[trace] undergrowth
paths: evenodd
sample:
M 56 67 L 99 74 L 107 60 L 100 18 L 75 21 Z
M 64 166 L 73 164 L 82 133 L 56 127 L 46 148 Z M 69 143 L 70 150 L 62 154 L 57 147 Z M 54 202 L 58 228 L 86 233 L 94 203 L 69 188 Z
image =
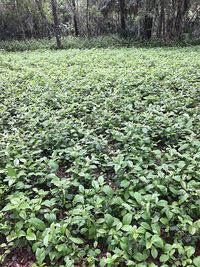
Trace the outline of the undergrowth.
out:
M 103 48 L 120 48 L 127 47 L 125 48 L 136 47 L 175 47 L 180 46 L 178 47 L 193 46 L 200 45 L 200 38 L 196 37 L 197 38 L 185 38 L 181 41 L 165 40 L 154 39 L 145 41 L 139 40 L 133 37 L 123 38 L 118 35 L 112 35 L 108 36 L 90 37 L 91 38 L 83 37 L 76 37 L 70 36 L 62 38 L 62 49 L 80 49 Z M 16 40 L 10 40 L 0 41 L 0 53 L 6 51 L 10 52 L 21 51 L 26 51 L 41 50 L 50 49 L 54 50 L 56 47 L 55 38 L 49 39 L 36 39 Z
M 3 266 L 10 266 L 10 262 L 17 257 L 20 250 L 31 256 L 27 259 L 36 266 L 126 266 L 151 267 L 200 266 L 199 234 L 200 230 L 200 97 L 200 46 L 195 48 L 107 49 L 47 51 L 4 53 L 0 56 L 0 195 L 0 241 L 0 258 Z

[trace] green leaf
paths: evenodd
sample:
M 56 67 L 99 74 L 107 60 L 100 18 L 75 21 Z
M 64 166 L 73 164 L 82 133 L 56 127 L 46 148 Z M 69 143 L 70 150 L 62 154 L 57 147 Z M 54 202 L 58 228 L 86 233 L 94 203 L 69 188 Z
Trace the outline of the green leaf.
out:
M 114 167 L 115 173 L 116 173 L 120 170 L 121 166 L 120 164 L 115 164 Z
M 144 261 L 146 258 L 143 254 L 138 252 L 138 253 L 133 254 L 133 258 L 138 261 Z
M 10 242 L 18 238 L 18 236 L 15 231 L 11 231 L 11 232 L 6 238 L 8 242 Z
M 151 228 L 149 224 L 145 222 L 142 222 L 141 225 L 141 227 L 147 230 L 151 230 Z
M 189 194 L 185 193 L 185 194 L 181 196 L 179 202 L 177 203 L 181 204 L 185 202 L 189 197 Z
M 84 193 L 85 190 L 83 185 L 79 185 L 79 191 L 81 194 L 85 194 Z
M 135 198 L 138 204 L 141 204 L 142 200 L 142 196 L 139 192 L 135 192 L 134 194 L 134 198 Z
M 151 263 L 147 266 L 150 267 L 157 267 L 159 266 L 153 263 Z M 168 267 L 170 266 L 166 266 L 164 267 Z M 145 267 L 146 267 L 146 266 L 145 265 Z M 162 267 L 163 267 L 163 266 L 162 265 Z
M 49 165 L 51 169 L 53 172 L 57 172 L 59 168 L 59 166 L 55 161 L 51 160 L 49 161 Z
M 152 242 L 148 241 L 146 243 L 146 249 L 150 249 L 152 246 Z
M 105 234 L 108 232 L 104 229 L 100 229 L 102 228 L 98 229 L 97 228 L 97 232 L 104 235 Z
M 69 238 L 73 243 L 78 244 L 84 244 L 84 241 L 82 239 L 73 237 L 69 237 Z
M 92 183 L 92 185 L 96 191 L 99 190 L 100 186 L 99 188 L 99 183 L 95 180 L 93 180 Z
M 199 267 L 200 265 L 200 256 L 198 256 L 194 258 L 193 261 L 194 265 L 197 267 Z
M 100 267 L 105 267 L 106 265 L 106 258 L 104 257 L 100 259 Z
M 55 222 L 57 218 L 56 215 L 57 214 L 51 213 L 48 214 L 48 213 L 44 215 L 45 219 L 50 223 Z
M 37 262 L 41 265 L 43 262 L 46 256 L 45 253 L 45 249 L 43 248 L 37 248 L 36 253 L 36 258 Z
M 113 224 L 114 220 L 113 216 L 109 214 L 105 214 L 104 216 L 105 218 L 105 222 L 110 226 Z
M 186 246 L 188 247 L 185 247 L 188 259 L 190 259 L 193 254 L 194 256 L 195 251 L 195 248 L 191 246 Z
M 17 197 L 14 197 L 10 199 L 10 201 L 12 204 L 17 206 L 21 204 L 21 199 Z M 24 204 L 27 205 L 29 204 L 25 202 Z
M 124 225 L 121 229 L 124 231 L 128 232 L 132 232 L 133 231 L 133 227 L 130 225 Z
M 32 241 L 32 240 L 36 240 L 36 236 L 32 231 L 30 228 L 27 230 L 26 237 L 26 239 Z
M 189 233 L 192 235 L 194 235 L 196 233 L 197 229 L 195 226 L 191 225 L 190 224 L 188 231 L 189 229 Z
M 113 190 L 110 186 L 106 185 L 103 187 L 103 192 L 110 197 L 114 196 L 113 195 Z
M 157 235 L 154 235 L 151 239 L 152 244 L 156 247 L 159 248 L 163 248 L 164 247 L 164 243 L 162 239 Z
M 129 266 L 133 267 L 134 265 L 134 261 L 130 260 L 127 261 L 127 266 Z
M 102 176 L 101 175 L 98 179 L 99 184 L 102 185 L 104 184 L 104 177 Z
M 120 185 L 122 187 L 126 188 L 130 185 L 130 181 L 126 180 L 123 180 Z
M 128 225 L 131 224 L 133 215 L 129 213 L 127 214 L 123 217 L 123 221 L 122 221 L 124 225 Z
M 179 151 L 180 151 L 184 150 L 188 148 L 189 144 L 184 144 L 180 146 Z
M 6 211 L 4 212 L 9 211 L 15 209 L 15 207 L 13 205 L 9 204 L 7 204 L 2 210 L 2 211 Z
M 7 173 L 9 177 L 16 177 L 17 175 L 16 170 L 15 169 L 11 167 L 7 167 Z
M 43 241 L 44 246 L 46 246 L 47 247 L 49 243 L 49 235 L 50 234 L 46 233 L 44 238 Z
M 169 259 L 169 255 L 163 254 L 160 256 L 160 261 L 163 262 L 167 262 Z
M 158 257 L 158 253 L 157 249 L 153 246 L 151 249 L 151 254 L 154 259 L 156 259 Z
M 76 203 L 80 203 L 84 204 L 84 197 L 81 195 L 75 195 L 73 202 L 74 205 L 78 204 Z
M 30 225 L 34 227 L 38 230 L 42 230 L 41 231 L 45 230 L 46 226 L 44 222 L 41 220 L 37 218 L 30 218 L 28 221 Z
M 14 162 L 14 166 L 17 167 L 19 166 L 19 159 L 15 159 Z

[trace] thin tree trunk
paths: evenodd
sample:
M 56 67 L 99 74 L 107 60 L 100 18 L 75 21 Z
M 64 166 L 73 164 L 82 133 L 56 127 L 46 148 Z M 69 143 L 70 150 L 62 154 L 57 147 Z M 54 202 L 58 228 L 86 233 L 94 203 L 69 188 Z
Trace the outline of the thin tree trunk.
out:
M 180 38 L 182 36 L 184 25 L 184 21 L 185 15 L 187 12 L 190 6 L 190 0 L 179 0 L 177 4 L 177 14 L 175 20 L 175 34 L 177 38 Z
M 125 6 L 125 0 L 119 0 L 120 10 L 120 15 L 121 29 L 122 35 L 125 36 L 127 35 L 126 28 L 125 13 L 125 9 L 126 11 Z
M 180 33 L 179 34 L 180 28 L 181 26 L 177 24 L 180 23 L 181 10 L 182 0 L 176 0 L 175 7 L 175 16 L 173 18 L 173 26 L 172 33 L 173 37 L 177 37 Z
M 89 21 L 89 0 L 87 0 L 86 3 L 86 22 L 87 34 L 88 38 L 90 34 Z
M 41 0 L 35 0 L 36 4 L 42 20 L 43 25 L 45 26 L 48 38 L 52 37 L 51 36 L 51 31 L 49 27 L 46 15 L 43 9 L 42 3 Z
M 144 3 L 144 10 L 145 14 L 142 20 L 141 21 L 141 37 L 144 39 L 150 39 L 152 35 L 153 22 L 153 18 L 152 15 L 150 15 L 151 10 L 152 12 L 153 0 L 145 0 Z
M 200 10 L 200 6 L 198 6 L 194 9 L 196 10 L 194 11 L 192 16 L 189 20 L 188 23 L 191 23 Z
M 72 0 L 73 14 L 74 28 L 75 32 L 75 36 L 78 37 L 79 36 L 79 32 L 77 19 L 76 14 L 77 13 L 75 0 Z
M 162 35 L 165 36 L 165 31 L 166 27 L 165 26 L 166 22 L 165 7 L 165 0 L 161 0 L 163 1 L 162 14 L 163 23 L 162 24 Z
M 144 33 L 143 37 L 146 39 L 151 39 L 152 34 L 153 18 L 147 15 L 146 15 L 144 19 L 144 23 L 143 25 L 144 29 Z
M 20 14 L 19 13 L 19 5 L 18 0 L 15 0 L 15 7 L 18 19 L 21 30 L 22 38 L 25 39 L 25 32 L 21 18 Z
M 61 37 L 60 28 L 58 14 L 57 8 L 57 4 L 56 0 L 51 0 L 52 13 L 54 22 L 54 31 L 56 39 L 57 49 L 60 49 L 62 47 L 61 42 Z
M 165 24 L 164 26 L 165 22 L 165 13 L 164 0 L 160 0 L 159 3 L 160 8 L 159 11 L 160 9 L 158 20 L 157 33 L 157 37 L 160 38 L 161 38 L 162 34 L 164 35 L 165 29 L 164 31 L 165 26 L 164 28 Z
M 173 11 L 172 13 L 171 10 L 170 6 L 171 2 L 167 2 L 167 5 L 165 11 L 166 18 L 165 21 L 165 38 L 166 36 L 168 40 L 170 38 L 172 34 L 171 32 L 172 32 L 173 23 L 174 11 L 175 13 L 174 8 L 175 7 L 172 7 Z M 173 5 L 173 0 L 172 3 Z M 173 17 L 172 15 L 173 13 Z

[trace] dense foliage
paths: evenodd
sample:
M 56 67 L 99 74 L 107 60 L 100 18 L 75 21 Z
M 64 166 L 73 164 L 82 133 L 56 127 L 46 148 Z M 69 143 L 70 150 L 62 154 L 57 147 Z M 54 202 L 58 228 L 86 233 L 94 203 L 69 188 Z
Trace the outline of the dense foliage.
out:
M 57 51 L 2 53 L 0 57 L 1 72 L 0 77 L 0 201 L 0 256 L 3 267 L 8 265 L 21 248 L 27 252 L 36 266 L 139 266 L 163 266 L 200 266 L 199 234 L 200 228 L 200 102 L 200 47 L 193 48 L 112 49 L 102 49 Z
M 188 36 L 189 38 L 200 35 L 199 26 L 200 28 L 200 5 L 199 0 L 106 0 L 0 0 L 0 39 L 9 39 L 13 38 L 24 39 L 32 37 L 41 38 L 54 36 L 54 30 L 57 35 L 94 36 L 115 33 L 120 33 L 125 36 L 134 36 L 134 38 L 147 39 L 154 38 L 171 39 L 179 39 Z

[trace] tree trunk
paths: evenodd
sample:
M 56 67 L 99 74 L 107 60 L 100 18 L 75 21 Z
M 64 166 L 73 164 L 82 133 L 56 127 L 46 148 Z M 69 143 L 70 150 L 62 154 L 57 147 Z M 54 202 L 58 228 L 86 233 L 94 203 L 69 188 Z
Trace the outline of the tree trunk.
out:
M 60 28 L 58 15 L 57 8 L 57 4 L 56 0 L 51 0 L 52 13 L 54 22 L 54 31 L 56 39 L 57 49 L 60 49 L 62 47 L 61 42 L 61 37 Z
M 86 21 L 87 35 L 89 38 L 90 34 L 89 19 L 89 0 L 87 0 L 86 5 Z
M 154 5 L 154 1 L 152 0 L 145 0 L 144 3 L 144 8 L 143 6 L 144 12 L 144 16 L 141 21 L 141 32 L 140 34 L 143 39 L 150 39 L 152 35 L 153 20 L 153 16 L 150 14 Z
M 166 32 L 168 36 L 168 38 L 172 38 L 179 39 L 182 37 L 185 21 L 185 17 L 190 7 L 190 0 L 172 0 L 172 9 L 170 10 L 171 12 L 168 11 L 167 27 L 167 31 Z M 168 8 L 169 10 L 169 5 Z
M 171 39 L 172 35 L 173 24 L 173 20 L 175 16 L 175 7 L 174 0 L 167 2 L 165 10 L 165 36 L 167 39 Z
M 74 24 L 75 36 L 78 37 L 79 36 L 79 32 L 77 20 L 76 13 L 77 15 L 76 5 L 75 0 L 72 0 L 73 14 L 73 20 Z
M 16 12 L 18 19 L 21 31 L 22 38 L 25 39 L 26 35 L 25 37 L 25 31 L 23 25 L 23 24 L 19 11 L 19 5 L 18 0 L 15 0 L 15 6 Z
M 162 34 L 164 35 L 165 33 L 165 5 L 164 0 L 160 0 L 159 3 L 160 8 L 159 9 L 160 12 L 159 13 L 158 21 L 157 32 L 157 38 L 161 38 Z
M 146 15 L 144 18 L 143 29 L 144 33 L 143 31 L 143 35 L 144 39 L 151 39 L 152 34 L 153 18 L 150 16 Z
M 127 34 L 126 29 L 125 13 L 125 0 L 119 0 L 120 10 L 120 16 L 121 28 L 121 32 L 124 37 L 126 37 Z
M 176 15 L 174 23 L 174 32 L 173 32 L 175 37 L 180 39 L 183 33 L 184 23 L 184 19 L 187 12 L 190 6 L 190 0 L 177 0 L 177 6 Z
M 41 16 L 42 22 L 46 29 L 46 32 L 49 39 L 51 36 L 51 31 L 49 27 L 46 15 L 43 9 L 42 3 L 41 0 L 35 0 L 40 16 Z

